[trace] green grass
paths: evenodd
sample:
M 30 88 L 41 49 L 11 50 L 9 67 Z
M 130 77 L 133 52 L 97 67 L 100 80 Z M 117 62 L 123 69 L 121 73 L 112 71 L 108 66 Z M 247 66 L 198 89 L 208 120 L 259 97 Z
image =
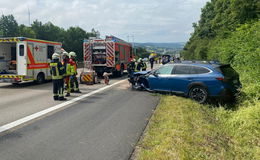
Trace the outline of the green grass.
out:
M 241 108 L 235 111 L 227 110 L 222 107 L 211 107 L 206 105 L 202 105 L 185 98 L 173 96 L 162 96 L 160 104 L 151 119 L 143 138 L 138 145 L 136 151 L 135 159 L 146 160 L 157 160 L 180 159 L 251 159 L 259 159 L 260 151 L 260 142 L 259 138 L 260 132 L 260 103 L 256 102 L 254 106 Z

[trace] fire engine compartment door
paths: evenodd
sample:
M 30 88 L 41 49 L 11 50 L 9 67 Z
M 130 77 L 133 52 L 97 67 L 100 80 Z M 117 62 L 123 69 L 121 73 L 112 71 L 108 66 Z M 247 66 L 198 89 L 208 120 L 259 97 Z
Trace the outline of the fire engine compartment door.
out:
M 18 42 L 17 45 L 17 53 L 16 51 L 17 57 L 17 74 L 20 75 L 26 75 L 27 73 L 27 51 L 26 42 Z
M 106 62 L 106 47 L 104 42 L 95 42 L 94 44 L 93 42 L 92 55 L 92 64 L 95 65 L 101 65 L 105 66 Z

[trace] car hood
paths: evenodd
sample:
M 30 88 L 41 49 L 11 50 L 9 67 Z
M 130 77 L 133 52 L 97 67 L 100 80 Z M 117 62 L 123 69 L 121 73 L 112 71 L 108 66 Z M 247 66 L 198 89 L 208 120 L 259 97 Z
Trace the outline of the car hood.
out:
M 141 71 L 139 72 L 135 72 L 134 75 L 145 75 L 151 72 L 149 71 Z

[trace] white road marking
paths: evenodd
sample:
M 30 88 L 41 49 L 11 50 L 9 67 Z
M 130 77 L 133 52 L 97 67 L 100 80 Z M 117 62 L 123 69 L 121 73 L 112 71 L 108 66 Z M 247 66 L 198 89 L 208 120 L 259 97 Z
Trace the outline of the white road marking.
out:
M 85 94 L 73 99 L 46 109 L 33 114 L 20 119 L 10 123 L 6 124 L 2 126 L 0 126 L 0 133 L 7 131 L 25 123 L 40 117 L 45 115 L 49 113 L 62 108 L 68 105 L 73 103 L 90 96 L 102 91 L 103 91 L 114 86 L 123 82 L 127 80 L 125 79 L 120 81 L 119 81 L 112 84 L 96 90 L 89 93 Z

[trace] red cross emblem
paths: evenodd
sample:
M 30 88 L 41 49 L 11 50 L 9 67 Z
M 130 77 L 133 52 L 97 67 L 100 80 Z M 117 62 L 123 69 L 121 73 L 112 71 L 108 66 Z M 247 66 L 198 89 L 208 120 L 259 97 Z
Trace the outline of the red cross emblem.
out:
M 35 50 L 37 51 L 39 49 L 36 45 Z

